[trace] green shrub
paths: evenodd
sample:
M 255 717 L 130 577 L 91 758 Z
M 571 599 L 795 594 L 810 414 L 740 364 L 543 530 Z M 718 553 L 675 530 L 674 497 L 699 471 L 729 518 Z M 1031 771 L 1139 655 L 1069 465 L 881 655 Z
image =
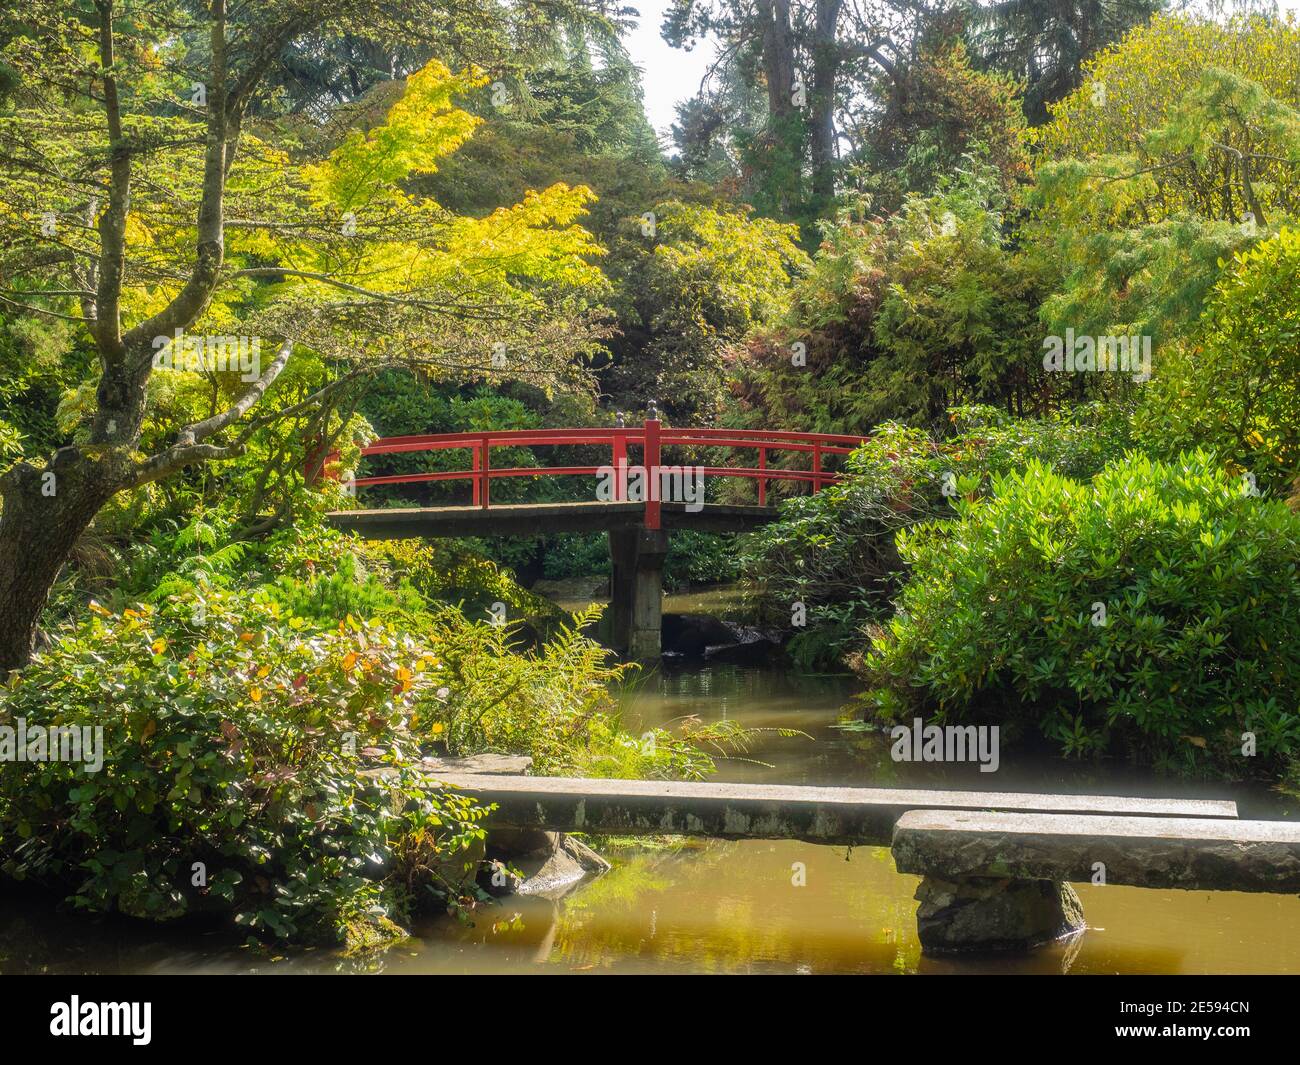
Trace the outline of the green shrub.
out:
M 562 612 L 549 600 L 531 593 L 519 585 L 508 570 L 475 552 L 461 541 L 443 540 L 426 543 L 415 539 L 366 543 L 357 546 L 365 559 L 384 568 L 392 580 L 408 584 L 429 606 L 444 605 L 459 606 L 467 618 L 474 621 L 482 620 L 495 603 L 505 604 L 508 619 L 529 618 L 554 623 L 561 620 Z
M 539 773 L 696 779 L 715 769 L 711 754 L 745 747 L 747 733 L 733 723 L 652 730 L 638 738 L 621 730 L 613 687 L 628 667 L 605 665 L 608 653 L 579 632 L 595 615 L 580 615 L 534 653 L 516 653 L 513 627 L 468 620 L 455 606 L 398 610 L 398 621 L 326 618 L 345 599 L 390 594 L 372 578 L 360 584 L 346 563 L 322 586 L 274 584 L 251 590 L 184 578 L 154 604 L 136 604 L 117 613 L 95 603 L 81 625 L 65 626 L 0 695 L 0 726 L 102 728 L 102 766 L 65 761 L 11 762 L 0 776 L 0 872 L 62 891 L 75 907 L 161 920 L 214 910 L 268 939 L 373 943 L 401 934 L 399 925 L 423 906 L 464 907 L 484 810 L 469 798 L 440 789 L 419 760 L 429 754 L 524 753 Z M 308 609 L 303 617 L 283 607 L 286 598 Z
M 1118 455 L 1135 447 L 1136 439 L 1131 420 L 1131 406 L 1125 403 L 1096 401 L 1041 418 L 1019 418 L 991 406 L 975 405 L 955 408 L 949 412 L 955 435 L 949 442 L 953 469 L 961 476 L 979 475 L 986 486 L 989 476 L 1023 469 L 1032 461 L 1042 462 L 1056 473 L 1079 480 L 1091 479 Z
M 470 619 L 482 620 L 491 604 L 505 603 L 509 618 L 530 617 L 557 624 L 562 614 L 552 603 L 521 588 L 506 570 L 473 552 L 462 540 L 426 542 L 415 540 L 367 542 L 325 526 L 320 510 L 305 510 L 294 527 L 280 530 L 261 541 L 230 541 L 236 526 L 233 516 L 223 508 L 195 518 L 183 528 L 168 520 L 160 523 L 146 543 L 134 545 L 129 554 L 130 568 L 119 586 L 107 592 L 106 604 L 121 609 L 141 596 L 154 602 L 207 588 L 261 588 L 290 614 L 332 625 L 349 615 L 397 621 L 443 605 L 458 605 Z
M 267 938 L 335 941 L 360 924 L 392 930 L 416 904 L 456 888 L 437 872 L 482 837 L 481 809 L 466 798 L 438 789 L 418 765 L 420 750 L 408 720 L 445 685 L 436 652 L 412 637 L 352 619 L 326 630 L 286 614 L 267 597 L 208 589 L 203 598 L 179 594 L 158 607 L 141 605 L 117 615 L 95 605 L 89 621 L 64 631 L 0 694 L 0 725 L 102 727 L 103 767 L 96 773 L 70 761 L 14 762 L 0 776 L 0 866 L 7 875 L 64 889 L 75 906 L 161 920 L 208 909 L 228 909 L 236 922 Z M 392 771 L 383 781 L 363 774 L 367 768 Z M 198 884 L 196 862 L 206 871 L 206 884 Z
M 535 550 L 539 548 L 543 551 L 543 575 L 545 579 L 552 580 L 608 574 L 611 568 L 607 533 L 563 533 L 534 542 Z
M 23 452 L 21 432 L 2 418 L 0 418 L 0 462 L 8 463 L 21 457 Z
M 1128 418 L 1122 409 L 1095 403 L 1066 415 L 1044 419 L 1018 419 L 989 406 L 956 407 L 949 416 L 956 435 L 941 444 L 923 431 L 888 422 L 846 461 L 846 479 L 813 495 L 783 501 L 780 520 L 743 539 L 740 565 L 768 622 L 789 627 L 795 604 L 804 604 L 807 621 L 787 646 L 791 659 L 804 670 L 833 666 L 860 643 L 863 625 L 886 617 L 905 571 L 894 542 L 896 533 L 921 521 L 955 517 L 954 501 L 986 492 L 990 477 L 1038 460 L 1048 462 L 1054 471 L 1077 477 L 1091 477 L 1130 439 Z
M 361 573 L 355 554 L 339 555 L 332 569 L 316 573 L 304 581 L 283 575 L 272 585 L 267 586 L 267 591 L 289 614 L 323 623 L 335 622 L 349 615 L 370 618 L 393 618 L 420 612 L 426 604 L 406 578 L 398 582 L 392 591 L 372 573 Z
M 599 613 L 598 609 L 580 613 L 535 652 L 511 653 L 510 627 L 469 622 L 457 611 L 448 610 L 436 616 L 437 638 L 446 679 L 445 698 L 421 709 L 412 724 L 418 733 L 455 756 L 491 752 L 530 754 L 534 773 L 553 776 L 570 775 L 629 778 L 701 778 L 715 770 L 709 750 L 719 754 L 742 748 L 749 738 L 746 731 L 726 722 L 711 728 L 689 720 L 676 731 L 657 727 L 638 737 L 621 730 L 615 687 L 631 667 L 607 664 L 609 652 L 580 633 Z
M 1261 490 L 1286 490 L 1300 467 L 1300 229 L 1284 228 L 1279 234 L 1236 256 L 1231 270 L 1225 272 L 1212 293 L 1198 340 L 1174 347 L 1151 382 L 1136 418 L 1136 429 L 1151 448 L 1167 455 L 1189 447 L 1207 447 L 1253 474 Z
M 713 534 L 687 529 L 674 531 L 669 540 L 664 572 L 665 585 L 670 588 L 685 585 L 734 581 L 739 577 L 740 569 L 735 536 L 724 534 Z
M 867 619 L 881 616 L 897 586 L 902 567 L 894 545 L 894 533 L 910 524 L 942 513 L 943 464 L 926 432 L 889 424 L 850 457 L 847 467 L 849 477 L 812 495 L 788 499 L 781 504 L 781 520 L 742 539 L 741 566 L 766 622 L 782 625 L 798 624 L 795 613 L 802 606 L 807 627 L 794 638 L 791 654 L 805 668 L 837 661 Z
M 959 500 L 960 520 L 927 523 L 899 534 L 899 551 L 912 572 L 893 620 L 877 630 L 858 667 L 873 689 L 866 697 L 871 714 L 888 722 L 929 710 L 947 718 L 1004 724 L 1013 732 L 1038 731 L 1070 755 L 1120 751 L 1183 771 L 1217 769 L 1238 776 L 1276 770 L 1284 756 L 1300 754 L 1300 519 L 1282 504 L 1253 496 L 1202 452 L 1165 464 L 1131 452 L 1087 484 L 1062 476 L 1036 460 L 1023 471 L 995 478 L 991 497 Z M 1259 758 L 1249 761 L 1241 757 L 1244 732 L 1255 733 Z

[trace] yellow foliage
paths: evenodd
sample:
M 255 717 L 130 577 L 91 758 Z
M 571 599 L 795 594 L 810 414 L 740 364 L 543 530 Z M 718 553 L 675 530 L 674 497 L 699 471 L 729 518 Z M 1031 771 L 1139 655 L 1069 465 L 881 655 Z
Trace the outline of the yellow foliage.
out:
M 1201 84 L 1206 71 L 1214 67 L 1258 85 L 1276 101 L 1300 110 L 1300 26 L 1290 13 L 1279 21 L 1255 18 L 1225 22 L 1159 15 L 1085 63 L 1085 81 L 1076 91 L 1050 108 L 1052 121 L 1029 135 L 1041 149 L 1044 164 L 1070 159 L 1104 161 L 1104 157 L 1131 162 L 1147 147 L 1149 134 L 1177 121 L 1187 99 Z M 1181 187 L 1165 173 L 1153 172 L 1120 193 L 1109 185 L 1110 209 L 1122 214 L 1139 199 L 1155 209 L 1155 217 L 1166 217 L 1194 205 L 1195 193 Z M 1278 162 L 1260 163 L 1255 178 L 1266 206 L 1270 200 L 1269 183 L 1294 187 L 1294 168 Z M 1121 194 L 1125 203 L 1114 202 Z
M 467 140 L 481 120 L 453 104 L 454 98 L 486 83 L 487 77 L 475 69 L 456 75 L 435 58 L 407 79 L 404 95 L 392 106 L 384 122 L 367 133 L 353 129 L 325 163 L 303 168 L 314 197 L 321 202 L 330 202 L 342 210 L 353 210 L 385 200 L 396 201 L 406 199 L 397 184 L 413 173 L 435 173 L 436 160 L 453 152 Z

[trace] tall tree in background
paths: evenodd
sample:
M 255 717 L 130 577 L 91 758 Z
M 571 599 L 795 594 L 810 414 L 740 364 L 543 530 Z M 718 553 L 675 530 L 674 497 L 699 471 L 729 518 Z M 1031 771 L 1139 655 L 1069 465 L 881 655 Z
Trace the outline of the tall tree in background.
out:
M 664 21 L 663 36 L 672 45 L 684 48 L 709 35 L 720 41 L 721 54 L 697 101 L 682 111 L 678 145 L 687 160 L 714 156 L 708 141 L 728 137 L 734 142 L 750 200 L 761 210 L 784 218 L 808 221 L 826 212 L 834 196 L 839 139 L 844 133 L 837 120 L 856 90 L 874 71 L 892 75 L 907 56 L 916 12 L 903 3 L 838 0 L 676 0 Z M 761 92 L 765 107 L 760 117 L 735 106 L 751 100 L 747 90 Z
M 404 38 L 383 37 L 371 29 L 363 4 L 357 7 L 355 21 L 328 21 L 307 47 L 300 41 L 284 49 L 265 74 L 257 109 L 304 114 L 321 121 L 330 117 L 330 109 L 355 101 L 380 83 L 393 81 L 422 68 L 430 59 L 458 57 L 482 63 L 493 77 L 517 90 L 535 70 L 581 59 L 573 50 L 595 47 L 610 66 L 627 60 L 617 35 L 629 25 L 627 8 L 605 0 L 561 0 L 552 4 L 528 2 L 500 7 L 481 0 L 470 0 L 434 19 L 422 29 L 414 22 Z
M 1087 64 L 1087 82 L 1053 108 L 1053 121 L 1037 131 L 1039 153 L 1034 194 L 1036 217 L 1025 233 L 1064 273 L 1064 286 L 1046 305 L 1047 321 L 1058 334 L 1066 327 L 1097 335 L 1150 334 L 1157 345 L 1190 329 L 1202 314 L 1205 298 L 1233 256 L 1300 214 L 1300 25 L 1261 17 L 1226 22 L 1159 16 Z
M 1082 83 L 1084 62 L 1097 52 L 1122 39 L 1129 30 L 1148 21 L 1152 15 L 1172 5 L 1166 0 L 998 0 L 992 4 L 967 1 L 963 4 L 967 40 L 982 66 L 1014 75 L 1026 83 L 1024 102 L 1026 117 L 1035 125 L 1047 121 L 1049 105 L 1067 96 Z
M 981 159 L 996 169 L 1005 195 L 1029 180 L 1030 170 L 1019 84 L 1008 75 L 974 69 L 965 46 L 958 40 L 948 46 L 921 53 L 892 79 L 878 79 L 877 91 L 861 114 L 854 113 L 856 137 L 848 160 L 852 165 L 845 184 L 871 194 L 873 211 L 895 212 L 909 193 L 930 194 L 968 166 L 971 159 Z
M 964 40 L 976 69 L 1010 75 L 1025 84 L 1024 112 L 1034 124 L 1046 120 L 1047 105 L 1064 97 L 1080 83 L 1084 61 L 1165 6 L 1166 0 L 1007 0 L 987 5 L 970 0 L 941 0 L 933 4 L 893 0 L 675 0 L 663 24 L 663 37 L 676 47 L 690 47 L 707 36 L 717 41 L 721 54 L 696 97 L 681 107 L 675 132 L 680 162 L 689 176 L 715 180 L 729 163 L 749 200 L 762 212 L 805 223 L 829 215 L 845 163 L 881 153 L 881 138 L 900 115 L 919 115 L 912 97 L 927 95 L 927 59 Z

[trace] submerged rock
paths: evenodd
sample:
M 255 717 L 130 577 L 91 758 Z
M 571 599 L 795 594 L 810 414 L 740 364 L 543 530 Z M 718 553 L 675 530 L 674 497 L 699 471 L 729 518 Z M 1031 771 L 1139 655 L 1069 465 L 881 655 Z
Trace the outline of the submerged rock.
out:
M 717 618 L 704 614 L 686 614 L 666 613 L 662 615 L 661 630 L 662 652 L 681 655 L 690 658 L 703 658 L 709 646 L 733 643 L 737 638 L 732 628 Z
M 516 894 L 558 899 L 588 879 L 601 875 L 611 868 L 610 863 L 576 837 L 563 833 L 531 829 L 496 829 L 490 833 L 487 846 L 488 862 L 479 878 L 480 885 L 492 895 Z M 507 866 L 516 869 L 522 876 L 513 875 Z
M 723 663 L 741 665 L 760 665 L 771 664 L 782 651 L 782 642 L 778 634 L 753 627 L 730 624 L 731 639 L 725 643 L 708 647 L 705 653 L 706 660 L 712 663 Z

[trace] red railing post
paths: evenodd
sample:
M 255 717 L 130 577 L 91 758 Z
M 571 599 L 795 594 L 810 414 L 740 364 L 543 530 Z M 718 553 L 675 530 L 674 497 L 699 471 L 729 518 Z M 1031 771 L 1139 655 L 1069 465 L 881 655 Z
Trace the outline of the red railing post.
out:
M 476 444 L 471 447 L 472 470 L 475 475 L 471 478 L 472 494 L 472 505 L 478 508 L 481 504 L 481 486 L 478 472 L 481 467 L 481 444 Z
M 758 506 L 766 506 L 766 487 L 767 483 L 766 478 L 760 476 L 758 479 Z M 767 467 L 767 449 L 763 446 L 759 446 L 758 451 L 758 468 L 765 471 Z
M 479 467 L 480 473 L 479 486 L 479 505 L 485 509 L 489 507 L 490 495 L 490 438 L 488 434 L 483 434 L 479 446 L 480 458 Z
M 820 490 L 822 486 L 822 477 L 821 479 L 822 465 L 821 445 L 820 441 L 814 441 L 812 461 L 813 473 L 813 491 L 814 493 Z
M 644 463 L 646 474 L 645 528 L 654 530 L 661 529 L 661 507 L 660 502 L 661 481 L 660 466 L 661 462 L 660 445 L 660 433 L 661 423 L 659 419 L 647 417 L 644 423 L 645 440 L 644 449 Z
M 615 501 L 624 501 L 626 494 L 627 446 L 626 436 L 620 431 L 621 427 L 615 427 L 612 442 L 612 461 L 614 473 L 614 482 L 613 495 Z

